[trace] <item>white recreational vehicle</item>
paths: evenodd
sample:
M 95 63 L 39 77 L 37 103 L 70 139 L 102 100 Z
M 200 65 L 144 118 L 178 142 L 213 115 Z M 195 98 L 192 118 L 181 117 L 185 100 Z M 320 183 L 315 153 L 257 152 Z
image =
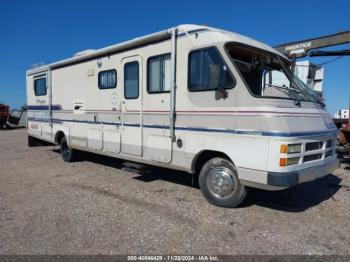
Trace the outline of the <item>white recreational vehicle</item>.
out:
M 246 195 L 246 187 L 255 187 L 270 190 L 279 190 L 325 176 L 338 167 L 338 161 L 335 152 L 335 142 L 337 131 L 320 98 L 299 79 L 291 74 L 291 61 L 269 46 L 242 35 L 204 26 L 190 25 L 181 25 L 176 27 L 105 48 L 78 53 L 74 57 L 27 71 L 28 136 L 30 147 L 40 140 L 60 145 L 63 159 L 68 162 L 72 161 L 81 150 L 133 161 L 176 169 L 198 174 L 200 189 L 209 202 L 216 205 L 232 207 L 241 203 Z

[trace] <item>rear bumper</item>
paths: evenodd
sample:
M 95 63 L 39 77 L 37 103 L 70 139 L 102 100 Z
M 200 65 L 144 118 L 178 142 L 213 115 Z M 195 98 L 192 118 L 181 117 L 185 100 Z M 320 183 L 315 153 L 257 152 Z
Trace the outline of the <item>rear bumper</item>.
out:
M 284 188 L 294 186 L 298 184 L 315 180 L 329 174 L 339 167 L 339 161 L 336 157 L 335 159 L 330 160 L 323 164 L 324 165 L 320 165 L 313 167 L 304 169 L 291 172 L 282 173 L 268 172 L 267 175 L 267 185 L 275 187 L 279 187 Z

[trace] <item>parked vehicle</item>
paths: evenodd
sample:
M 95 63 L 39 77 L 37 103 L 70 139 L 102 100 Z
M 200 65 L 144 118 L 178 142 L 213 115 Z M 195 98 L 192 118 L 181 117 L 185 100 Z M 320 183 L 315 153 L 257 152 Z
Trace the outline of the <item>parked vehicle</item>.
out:
M 9 106 L 4 104 L 0 104 L 0 129 L 4 128 L 9 114 Z
M 15 109 L 11 111 L 6 122 L 6 127 L 9 128 L 15 128 L 26 127 L 27 125 L 27 111 L 22 109 Z
M 40 140 L 60 145 L 63 160 L 69 162 L 74 160 L 79 150 L 88 151 L 147 164 L 182 170 L 199 175 L 199 183 L 202 193 L 210 203 L 221 206 L 232 207 L 239 205 L 245 199 L 247 186 L 271 190 L 280 190 L 325 176 L 339 166 L 335 151 L 337 131 L 320 97 L 291 73 L 291 61 L 272 47 L 242 35 L 204 26 L 182 25 L 177 27 L 97 50 L 81 52 L 71 58 L 27 71 L 28 136 L 30 147 Z
M 345 154 L 349 156 L 350 156 L 350 117 L 347 119 L 342 119 L 347 121 L 344 123 L 342 123 L 342 125 L 339 130 L 339 138 L 338 140 L 339 144 L 337 148 L 338 153 Z M 350 109 L 350 99 L 349 101 L 349 111 Z

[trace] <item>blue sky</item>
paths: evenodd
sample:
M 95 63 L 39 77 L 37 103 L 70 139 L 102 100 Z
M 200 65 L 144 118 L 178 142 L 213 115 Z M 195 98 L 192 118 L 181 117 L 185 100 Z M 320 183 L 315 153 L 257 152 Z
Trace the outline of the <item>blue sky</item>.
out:
M 272 45 L 346 30 L 350 30 L 350 1 L 341 1 L 337 0 L 327 1 L 296 1 L 232 1 L 203 1 L 180 0 L 174 1 L 105 1 L 101 0 L 97 1 L 88 0 L 78 1 L 71 0 L 49 1 L 1 0 L 0 5 L 0 100 L 9 104 L 13 108 L 25 104 L 25 72 L 33 64 L 41 62 L 48 63 L 69 57 L 78 51 L 90 48 L 99 48 L 184 23 L 206 24 L 243 34 Z M 333 114 L 337 108 L 347 108 L 350 95 L 350 57 L 344 57 L 325 66 L 325 73 L 324 92 L 329 112 Z M 332 58 L 318 58 L 311 61 L 318 63 L 326 61 Z M 339 48 L 350 48 L 350 44 Z

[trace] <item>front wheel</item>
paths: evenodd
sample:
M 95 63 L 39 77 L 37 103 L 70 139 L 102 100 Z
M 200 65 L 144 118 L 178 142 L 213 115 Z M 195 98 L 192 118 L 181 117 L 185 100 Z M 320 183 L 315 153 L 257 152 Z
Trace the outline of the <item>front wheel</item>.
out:
M 62 157 L 65 162 L 73 162 L 76 158 L 76 151 L 69 147 L 67 141 L 66 137 L 64 137 L 61 139 L 60 146 L 60 152 Z
M 242 203 L 246 196 L 246 189 L 244 185 L 243 186 L 238 178 L 236 169 L 232 162 L 223 158 L 218 158 L 211 159 L 204 164 L 200 172 L 199 179 L 199 183 L 201 191 L 204 196 L 211 204 L 224 207 L 235 207 Z

